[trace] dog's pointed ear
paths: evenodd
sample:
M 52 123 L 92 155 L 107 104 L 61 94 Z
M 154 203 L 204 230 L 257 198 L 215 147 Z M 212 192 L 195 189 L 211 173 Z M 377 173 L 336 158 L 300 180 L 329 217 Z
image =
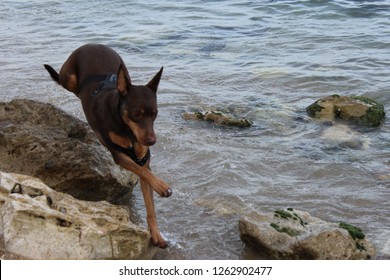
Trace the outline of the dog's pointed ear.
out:
M 157 92 L 157 90 L 161 77 L 163 71 L 163 67 L 161 67 L 161 69 L 159 71 L 146 86 L 153 90 L 155 92 Z
M 119 67 L 119 68 L 117 76 L 117 84 L 116 86 L 118 91 L 120 95 L 124 96 L 127 92 L 127 88 L 131 83 L 130 77 L 129 77 L 127 72 L 124 67 L 122 63 Z

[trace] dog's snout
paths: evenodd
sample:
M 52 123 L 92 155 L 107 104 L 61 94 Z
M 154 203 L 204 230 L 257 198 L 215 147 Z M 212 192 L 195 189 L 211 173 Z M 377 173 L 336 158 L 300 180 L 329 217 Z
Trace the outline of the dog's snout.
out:
M 145 141 L 144 141 L 146 146 L 153 146 L 156 142 L 157 140 L 155 135 L 149 135 L 151 136 L 147 136 L 145 139 Z

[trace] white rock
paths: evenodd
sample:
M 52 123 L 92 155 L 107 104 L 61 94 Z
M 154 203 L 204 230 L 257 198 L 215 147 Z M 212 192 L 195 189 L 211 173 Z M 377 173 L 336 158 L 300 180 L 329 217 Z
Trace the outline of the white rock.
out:
M 353 239 L 347 230 L 340 228 L 338 223 L 330 223 L 312 216 L 307 211 L 291 210 L 283 210 L 286 216 L 275 213 L 262 213 L 252 212 L 240 219 L 239 224 L 241 239 L 249 245 L 254 247 L 267 258 L 278 259 L 330 259 L 334 260 L 347 259 L 367 259 L 375 256 L 375 250 L 371 242 L 366 239 Z
M 0 193 L 2 228 L 6 251 L 28 259 L 138 259 L 151 258 L 155 252 L 155 248 L 150 245 L 150 235 L 148 231 L 130 222 L 128 211 L 123 207 L 111 205 L 107 202 L 94 202 L 78 200 L 68 195 L 52 190 L 38 179 L 24 175 L 0 173 Z

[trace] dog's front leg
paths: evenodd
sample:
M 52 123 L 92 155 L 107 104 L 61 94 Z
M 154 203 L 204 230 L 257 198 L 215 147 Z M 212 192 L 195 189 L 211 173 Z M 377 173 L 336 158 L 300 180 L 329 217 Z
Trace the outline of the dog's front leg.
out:
M 147 166 L 148 165 L 140 166 L 123 153 L 118 152 L 114 150 L 115 151 L 111 151 L 115 162 L 116 163 L 126 169 L 134 173 L 140 177 L 141 181 L 143 180 L 148 183 L 149 186 L 153 188 L 161 197 L 168 197 L 172 195 L 172 191 L 167 184 L 153 174 Z
M 165 248 L 167 247 L 167 243 L 162 236 L 159 230 L 158 229 L 156 216 L 153 195 L 153 190 L 152 188 L 145 180 L 141 179 L 140 182 L 146 208 L 147 218 L 147 222 L 151 235 L 152 243 L 156 246 L 157 246 L 161 248 Z

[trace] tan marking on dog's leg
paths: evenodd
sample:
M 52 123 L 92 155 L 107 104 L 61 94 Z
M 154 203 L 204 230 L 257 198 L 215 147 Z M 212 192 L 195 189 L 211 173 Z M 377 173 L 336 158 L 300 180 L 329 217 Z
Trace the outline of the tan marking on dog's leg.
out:
M 172 191 L 166 183 L 159 178 L 154 175 L 145 165 L 141 166 L 137 164 L 132 160 L 124 154 L 116 151 L 111 151 L 115 162 L 124 168 L 134 173 L 147 182 L 153 189 L 155 191 L 162 197 L 169 197 L 172 193 Z
M 139 159 L 144 158 L 146 155 L 149 149 L 149 147 L 136 143 L 135 143 L 134 147 L 135 153 Z
M 161 248 L 166 248 L 168 245 L 158 229 L 156 216 L 153 195 L 153 190 L 149 184 L 144 180 L 141 179 L 140 184 L 141 184 L 141 188 L 143 195 L 146 208 L 147 216 L 147 222 L 151 235 L 152 243 L 156 246 L 160 247 Z

